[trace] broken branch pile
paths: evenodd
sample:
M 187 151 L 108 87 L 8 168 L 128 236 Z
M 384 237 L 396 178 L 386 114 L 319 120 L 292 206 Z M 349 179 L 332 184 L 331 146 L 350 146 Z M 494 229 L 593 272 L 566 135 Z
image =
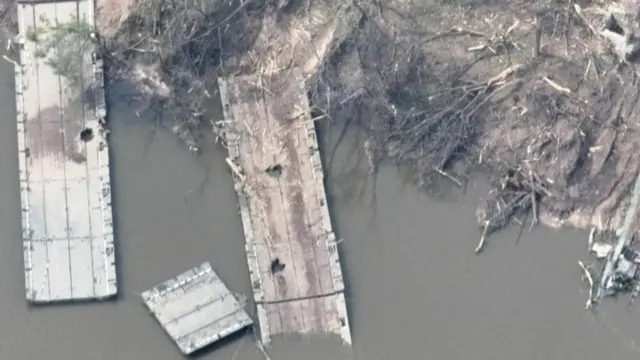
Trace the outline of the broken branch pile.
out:
M 312 102 L 333 118 L 354 117 L 367 134 L 366 150 L 373 168 L 383 160 L 412 165 L 418 172 L 420 185 L 430 186 L 435 178 L 444 175 L 458 183 L 464 173 L 453 173 L 452 164 L 484 165 L 494 174 L 495 188 L 479 206 L 477 213 L 483 235 L 477 250 L 481 250 L 487 235 L 505 226 L 514 215 L 533 210 L 533 221 L 540 219 L 551 226 L 566 223 L 581 227 L 617 228 L 628 199 L 630 187 L 638 171 L 640 139 L 637 122 L 638 76 L 634 59 L 636 39 L 625 35 L 619 43 L 611 40 L 612 19 L 620 19 L 622 33 L 629 34 L 636 18 L 618 16 L 595 6 L 583 9 L 572 3 L 548 6 L 539 2 L 529 2 L 516 11 L 517 3 L 478 7 L 471 13 L 452 14 L 440 3 L 438 12 L 444 19 L 426 9 L 430 21 L 413 21 L 416 6 L 394 1 L 395 5 L 375 3 L 369 8 L 361 6 L 365 19 L 328 62 L 312 87 Z
M 133 3 L 122 26 L 104 41 L 112 77 L 135 83 L 147 110 L 162 108 L 175 121 L 175 132 L 195 148 L 203 117 L 217 77 L 247 72 L 269 75 L 295 67 L 303 68 L 312 104 L 321 117 L 334 120 L 355 119 L 368 138 L 364 143 L 372 172 L 383 160 L 414 166 L 420 185 L 430 188 L 443 176 L 462 187 L 464 183 L 464 165 L 483 165 L 494 174 L 495 188 L 479 206 L 477 214 L 483 233 L 478 252 L 489 234 L 507 225 L 513 216 L 533 210 L 533 220 L 558 225 L 566 222 L 581 227 L 615 228 L 620 223 L 633 179 L 638 172 L 640 140 L 638 118 L 637 40 L 629 35 L 638 22 L 630 9 L 617 12 L 592 4 L 584 9 L 572 2 L 495 1 L 472 9 L 438 2 L 386 1 L 366 0 L 350 2 L 300 0 L 227 2 L 222 0 L 194 1 L 139 0 Z
M 192 150 L 198 150 L 200 130 L 204 125 L 209 126 L 212 122 L 202 120 L 212 103 L 211 95 L 217 90 L 217 77 L 243 73 L 258 73 L 266 76 L 295 67 L 301 67 L 310 77 L 359 22 L 361 13 L 353 10 L 353 6 L 330 0 L 317 2 L 292 0 L 271 1 L 267 0 L 230 1 L 220 0 L 190 1 L 164 0 L 129 0 L 120 14 L 105 14 L 101 23 L 109 78 L 112 83 L 126 83 L 137 90 L 139 113 L 148 112 L 155 113 L 162 108 L 162 115 L 171 119 L 174 133 L 184 140 Z M 102 0 L 102 12 L 113 8 L 112 0 Z

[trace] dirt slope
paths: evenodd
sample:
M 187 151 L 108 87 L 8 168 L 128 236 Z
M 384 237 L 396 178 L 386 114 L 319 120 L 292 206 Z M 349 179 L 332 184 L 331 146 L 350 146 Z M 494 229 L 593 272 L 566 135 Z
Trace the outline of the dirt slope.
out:
M 200 18 L 189 6 L 182 6 L 177 20 L 165 14 L 167 24 L 173 22 L 207 25 L 182 39 L 169 31 L 152 34 L 140 45 L 134 37 L 137 59 L 161 59 L 152 68 L 163 69 L 173 98 L 180 98 L 180 86 L 189 85 L 183 92 L 191 97 L 205 89 L 215 89 L 215 76 L 243 72 L 261 72 L 268 75 L 295 66 L 305 69 L 312 102 L 317 112 L 335 121 L 356 120 L 368 137 L 365 146 L 373 172 L 380 161 L 389 160 L 415 167 L 418 181 L 427 188 L 433 185 L 434 174 L 462 185 L 465 172 L 452 170 L 452 165 L 483 165 L 495 175 L 496 188 L 479 206 L 479 223 L 498 229 L 513 215 L 536 207 L 542 220 L 553 226 L 566 223 L 581 227 L 617 228 L 629 199 L 630 188 L 639 170 L 638 64 L 623 60 L 601 31 L 613 2 L 554 0 L 527 1 L 523 0 L 411 0 L 336 2 L 332 0 L 301 0 L 279 1 L 257 0 L 215 7 L 216 16 Z M 114 31 L 131 10 L 128 0 L 100 0 L 100 23 L 104 34 L 119 39 L 127 34 Z M 621 18 L 628 29 L 638 28 L 638 5 L 630 0 L 614 4 L 626 12 Z M 193 113 L 199 113 L 199 101 L 183 106 Z

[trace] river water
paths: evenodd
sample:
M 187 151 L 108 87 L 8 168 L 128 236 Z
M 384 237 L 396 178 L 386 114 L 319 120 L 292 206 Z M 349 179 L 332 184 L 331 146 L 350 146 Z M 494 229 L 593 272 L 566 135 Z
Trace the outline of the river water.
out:
M 348 300 L 354 345 L 351 349 L 342 348 L 335 339 L 276 339 L 270 352 L 272 360 L 359 359 L 365 360 L 436 359 L 520 360 L 539 359 L 637 359 L 640 354 L 640 306 L 626 308 L 626 299 L 608 300 L 594 314 L 583 309 L 587 293 L 576 261 L 589 259 L 585 251 L 587 239 L 585 232 L 537 228 L 518 239 L 518 229 L 507 230 L 491 238 L 483 256 L 473 255 L 479 235 L 474 218 L 474 206 L 483 184 L 471 184 L 467 195 L 455 194 L 443 199 L 430 198 L 419 191 L 392 167 L 383 167 L 375 183 L 366 177 L 366 168 L 354 147 L 357 139 L 339 140 L 339 131 L 326 129 L 324 156 L 328 166 L 328 188 L 336 233 L 343 239 L 342 258 L 349 291 Z M 25 303 L 18 186 L 13 71 L 9 63 L 0 61 L 0 203 L 4 206 L 0 216 L 0 351 L 1 360 L 180 360 L 181 355 L 144 307 L 138 293 L 203 261 L 210 261 L 231 290 L 250 294 L 250 282 L 243 251 L 244 241 L 231 178 L 224 161 L 224 151 L 213 145 L 205 147 L 203 155 L 195 158 L 167 131 L 135 117 L 124 104 L 111 104 L 112 180 L 118 244 L 121 296 L 117 302 L 30 308 Z M 263 360 L 248 333 L 198 356 L 204 360 Z

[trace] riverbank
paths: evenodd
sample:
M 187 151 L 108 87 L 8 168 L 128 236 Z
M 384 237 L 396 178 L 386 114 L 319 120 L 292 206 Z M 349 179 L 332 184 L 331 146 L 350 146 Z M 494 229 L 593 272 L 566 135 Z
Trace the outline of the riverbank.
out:
M 487 235 L 509 224 L 511 218 L 533 213 L 530 217 L 554 228 L 564 225 L 580 228 L 618 229 L 629 201 L 630 188 L 639 170 L 636 155 L 632 150 L 640 144 L 636 128 L 637 64 L 624 60 L 601 31 L 611 4 L 595 2 L 583 7 L 534 1 L 454 5 L 447 2 L 396 0 L 382 6 L 366 3 L 331 7 L 297 0 L 274 3 L 260 1 L 228 4 L 212 3 L 205 10 L 212 18 L 190 11 L 187 5 L 176 6 L 171 15 L 164 13 L 159 21 L 167 27 L 177 23 L 191 24 L 198 30 L 152 33 L 144 21 L 124 21 L 125 15 L 109 13 L 109 26 L 105 25 L 105 49 L 111 59 L 110 76 L 136 78 L 140 92 L 139 111 L 161 107 L 172 114 L 175 133 L 197 152 L 200 132 L 210 132 L 210 121 L 203 111 L 216 95 L 216 76 L 240 73 L 271 73 L 294 65 L 303 68 L 315 116 L 358 125 L 368 138 L 363 144 L 373 174 L 380 163 L 395 163 L 414 167 L 416 182 L 428 191 L 443 180 L 464 188 L 469 167 L 484 167 L 492 176 L 493 188 L 478 205 L 477 220 Z M 145 19 L 146 12 L 157 5 L 155 0 L 140 0 L 125 8 L 131 19 Z M 273 53 L 275 42 L 290 50 Z M 143 31 L 144 37 L 129 36 Z M 627 16 L 618 16 L 622 25 Z
M 630 31 L 635 5 L 627 2 L 627 13 L 611 12 L 612 3 L 594 2 L 584 6 L 548 3 L 540 1 L 497 1 L 482 5 L 470 3 L 465 5 L 433 2 L 392 1 L 374 13 L 333 56 L 321 76 L 323 80 L 315 89 L 314 104 L 327 108 L 332 119 L 348 117 L 359 123 L 369 138 L 367 148 L 372 167 L 382 160 L 408 164 L 416 170 L 417 183 L 427 188 L 433 187 L 433 177 L 444 178 L 462 187 L 467 176 L 466 167 L 484 166 L 492 175 L 494 187 L 478 206 L 478 223 L 490 233 L 503 227 L 515 216 L 533 212 L 533 218 L 555 227 L 566 225 L 580 228 L 619 229 L 628 204 L 631 187 L 638 172 L 638 159 L 635 150 L 640 143 L 636 127 L 638 86 L 637 81 L 638 65 L 617 52 L 604 29 L 614 13 L 619 25 Z

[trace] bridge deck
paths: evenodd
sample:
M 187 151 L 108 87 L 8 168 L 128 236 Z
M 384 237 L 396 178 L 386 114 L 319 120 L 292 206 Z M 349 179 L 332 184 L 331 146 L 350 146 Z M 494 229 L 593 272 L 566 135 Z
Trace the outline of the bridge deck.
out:
M 61 301 L 102 299 L 114 296 L 117 292 L 114 246 L 113 239 L 108 147 L 99 119 L 106 115 L 101 62 L 92 60 L 91 50 L 68 39 L 52 49 L 46 45 L 56 26 L 77 21 L 92 26 L 94 14 L 93 2 L 88 0 L 50 3 L 22 3 L 18 4 L 20 64 L 16 64 L 17 123 L 19 155 L 26 294 L 28 301 L 39 303 Z M 56 51 L 66 51 L 70 64 L 75 64 L 80 68 L 74 70 L 74 81 L 56 74 L 49 64 Z
M 217 275 L 209 263 L 204 263 L 143 293 L 142 297 L 147 307 L 185 355 L 190 354 L 207 346 L 252 324 L 253 322 L 241 304 L 225 285 Z
M 247 253 L 262 339 L 265 344 L 270 342 L 271 335 L 287 334 L 333 333 L 341 336 L 345 343 L 351 344 L 350 330 L 343 292 L 344 288 L 335 235 L 332 230 L 323 182 L 323 173 L 313 121 L 298 69 L 286 74 L 272 77 L 248 76 L 220 79 L 220 89 L 226 121 L 225 134 L 230 156 L 228 160 L 236 175 L 236 182 L 245 234 Z

